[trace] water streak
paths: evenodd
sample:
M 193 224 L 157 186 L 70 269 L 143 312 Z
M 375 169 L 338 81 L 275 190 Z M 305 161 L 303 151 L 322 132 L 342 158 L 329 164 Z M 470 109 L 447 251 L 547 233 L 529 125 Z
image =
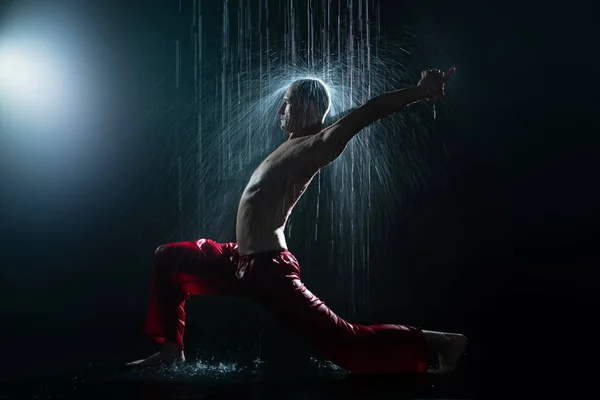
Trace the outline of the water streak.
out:
M 194 168 L 189 168 L 183 144 L 178 149 L 181 198 L 194 177 L 197 187 L 197 216 L 194 227 L 198 235 L 221 241 L 234 241 L 235 213 L 240 195 L 252 171 L 265 156 L 285 140 L 276 113 L 285 90 L 294 79 L 310 76 L 322 79 L 330 87 L 333 102 L 331 116 L 326 123 L 331 123 L 346 110 L 360 105 L 375 95 L 405 86 L 409 78 L 397 53 L 392 59 L 382 46 L 384 38 L 379 2 L 375 0 L 291 0 L 279 1 L 223 0 L 220 27 L 220 53 L 215 65 L 205 50 L 207 24 L 218 25 L 217 21 L 203 20 L 202 5 L 208 0 L 195 0 L 193 72 L 194 71 L 197 154 L 194 159 Z M 371 125 L 351 141 L 342 157 L 318 175 L 291 217 L 286 228 L 288 244 L 293 252 L 303 254 L 317 269 L 303 269 L 304 278 L 309 280 L 325 268 L 336 278 L 326 286 L 336 295 L 331 298 L 347 298 L 346 303 L 332 301 L 341 315 L 349 316 L 369 312 L 369 298 L 371 245 L 384 234 L 380 223 L 373 226 L 371 220 L 375 219 L 387 225 L 393 208 L 400 206 L 405 194 L 398 190 L 398 182 L 393 182 L 391 170 L 405 169 L 405 189 L 419 186 L 427 171 L 417 151 L 421 141 L 407 128 L 411 115 L 404 115 Z M 401 146 L 406 153 L 400 156 L 394 149 Z M 409 131 L 399 135 L 393 135 L 398 130 Z M 322 254 L 311 249 L 324 249 Z M 177 71 L 183 68 L 178 60 Z

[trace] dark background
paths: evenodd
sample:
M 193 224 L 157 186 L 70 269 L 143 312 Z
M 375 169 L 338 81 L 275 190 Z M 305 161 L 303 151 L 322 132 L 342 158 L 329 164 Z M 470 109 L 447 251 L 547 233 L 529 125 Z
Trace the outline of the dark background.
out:
M 393 322 L 419 325 L 427 329 L 462 332 L 471 338 L 471 350 L 480 381 L 527 379 L 585 372 L 592 355 L 596 335 L 591 332 L 597 310 L 595 276 L 599 169 L 596 164 L 597 132 L 596 54 L 590 43 L 594 23 L 591 11 L 573 2 L 552 6 L 546 3 L 381 1 L 383 24 L 389 27 L 405 25 L 426 44 L 417 68 L 457 66 L 457 73 L 448 87 L 446 109 L 435 122 L 435 130 L 443 134 L 452 155 L 446 171 L 451 183 L 444 190 L 424 189 L 415 194 L 410 207 L 397 221 L 374 221 L 392 226 L 388 241 L 372 244 L 372 251 L 381 255 L 372 270 L 370 313 L 358 316 L 361 322 Z M 119 363 L 150 352 L 155 348 L 139 334 L 146 308 L 152 253 L 157 246 L 171 238 L 178 221 L 170 221 L 163 210 L 174 205 L 169 174 L 156 173 L 171 162 L 153 135 L 169 127 L 158 112 L 150 120 L 135 110 L 165 107 L 175 95 L 152 84 L 172 69 L 171 40 L 187 28 L 174 1 L 64 2 L 88 22 L 113 89 L 105 109 L 107 144 L 96 150 L 106 156 L 106 178 L 97 182 L 85 205 L 62 213 L 20 194 L 28 192 L 3 169 L 2 196 L 2 266 L 0 272 L 0 341 L 3 346 L 1 375 L 10 378 L 74 370 L 96 362 Z M 264 337 L 262 355 L 268 360 L 283 352 L 288 335 L 259 310 L 237 300 L 212 298 L 190 303 L 190 348 L 229 361 L 254 352 L 258 329 Z M 323 298 L 334 305 L 343 300 L 327 298 L 327 280 L 314 271 L 306 281 Z M 400 237 L 406 250 L 399 256 L 391 250 Z M 215 19 L 220 18 L 220 4 L 214 4 Z

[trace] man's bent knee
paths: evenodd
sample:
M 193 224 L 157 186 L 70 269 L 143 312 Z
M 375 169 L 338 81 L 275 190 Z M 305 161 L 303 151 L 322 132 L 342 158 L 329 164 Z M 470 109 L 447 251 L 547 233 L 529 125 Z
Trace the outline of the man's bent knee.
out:
M 157 248 L 156 249 L 154 253 L 154 258 L 155 264 L 160 264 L 163 259 L 165 259 L 170 251 L 168 245 L 163 244 Z
M 170 244 L 163 244 L 156 249 L 154 253 L 154 265 L 155 269 L 165 270 L 169 270 L 177 264 L 178 258 L 180 258 L 181 249 L 178 248 L 178 246 Z
M 154 253 L 154 267 L 163 270 L 172 270 L 172 268 L 179 267 L 183 265 L 198 264 L 209 256 L 211 256 L 214 251 L 211 246 L 203 246 L 200 249 L 200 242 L 184 242 L 163 244 L 156 249 Z
M 154 256 L 155 258 L 161 255 L 168 247 L 167 245 L 162 245 L 158 247 L 157 247 L 154 253 Z

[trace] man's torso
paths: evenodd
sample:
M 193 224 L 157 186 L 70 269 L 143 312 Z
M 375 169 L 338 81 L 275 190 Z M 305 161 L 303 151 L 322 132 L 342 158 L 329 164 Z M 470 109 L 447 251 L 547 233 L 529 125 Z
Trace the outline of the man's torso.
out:
M 315 151 L 314 135 L 291 139 L 285 142 L 265 159 L 253 173 L 243 193 L 239 203 L 236 226 L 236 232 L 239 254 L 245 254 L 256 253 L 271 250 L 288 249 L 283 232 L 288 218 L 293 208 L 308 186 L 319 169 L 318 163 L 309 161 L 314 158 L 309 154 Z

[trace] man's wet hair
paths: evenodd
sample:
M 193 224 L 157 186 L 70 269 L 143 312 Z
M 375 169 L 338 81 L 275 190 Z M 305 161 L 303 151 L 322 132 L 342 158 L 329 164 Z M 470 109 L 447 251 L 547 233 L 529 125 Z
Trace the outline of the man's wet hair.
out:
M 314 79 L 301 79 L 292 83 L 294 103 L 305 105 L 307 108 L 310 103 L 314 104 L 319 115 L 324 119 L 330 109 L 331 101 L 329 91 L 321 81 Z

